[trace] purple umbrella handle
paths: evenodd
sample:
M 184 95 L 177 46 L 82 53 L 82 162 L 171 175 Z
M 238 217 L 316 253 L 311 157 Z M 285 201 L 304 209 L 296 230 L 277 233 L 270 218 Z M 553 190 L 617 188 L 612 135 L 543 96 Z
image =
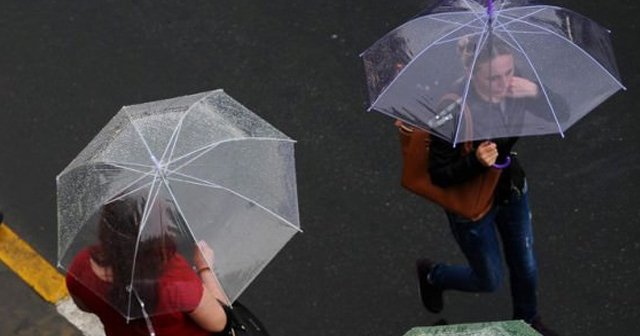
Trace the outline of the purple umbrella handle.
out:
M 508 155 L 503 163 L 496 163 L 491 166 L 498 169 L 503 169 L 508 167 L 511 163 L 511 157 L 509 156 Z

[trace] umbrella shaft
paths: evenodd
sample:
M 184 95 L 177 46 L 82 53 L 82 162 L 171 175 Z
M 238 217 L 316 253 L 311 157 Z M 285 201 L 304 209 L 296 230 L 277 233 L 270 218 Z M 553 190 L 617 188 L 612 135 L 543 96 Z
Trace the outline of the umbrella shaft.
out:
M 487 14 L 489 18 L 489 23 L 491 24 L 494 14 L 494 9 L 493 0 L 487 0 Z

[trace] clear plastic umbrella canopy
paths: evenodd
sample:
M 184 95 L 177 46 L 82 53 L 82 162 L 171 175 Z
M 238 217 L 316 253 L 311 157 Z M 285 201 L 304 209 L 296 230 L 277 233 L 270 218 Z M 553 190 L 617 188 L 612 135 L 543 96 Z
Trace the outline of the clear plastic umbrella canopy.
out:
M 428 10 L 385 35 L 362 54 L 366 73 L 371 104 L 369 110 L 375 110 L 425 130 L 454 144 L 464 141 L 505 137 L 558 133 L 564 136 L 566 130 L 622 87 L 610 41 L 610 32 L 588 18 L 564 8 L 535 4 L 531 1 L 501 0 L 489 1 L 461 0 L 437 1 Z
M 220 90 L 177 98 L 123 107 L 92 141 L 57 177 L 58 205 L 58 265 L 66 270 L 79 251 L 96 246 L 106 250 L 123 242 L 100 238 L 112 231 L 129 240 L 126 230 L 102 225 L 105 209 L 125 202 L 134 210 L 138 224 L 134 232 L 134 243 L 125 257 L 131 266 L 128 286 L 135 295 L 138 284 L 156 280 L 145 278 L 144 267 L 166 256 L 153 255 L 172 250 L 189 261 L 194 256 L 197 241 L 203 240 L 214 250 L 215 260 L 213 267 L 229 302 L 233 302 L 293 235 L 300 231 L 294 161 L 294 141 Z M 115 306 L 125 317 L 137 318 L 140 311 L 130 307 L 137 304 L 134 296 L 128 295 L 133 302 L 125 308 Z M 171 248 L 154 249 L 158 241 Z M 154 310 L 150 315 L 165 313 Z

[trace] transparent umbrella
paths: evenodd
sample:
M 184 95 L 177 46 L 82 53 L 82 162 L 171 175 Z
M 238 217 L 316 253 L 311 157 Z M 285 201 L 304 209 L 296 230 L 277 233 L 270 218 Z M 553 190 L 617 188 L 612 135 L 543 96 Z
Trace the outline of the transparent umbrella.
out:
M 453 144 L 473 140 L 558 133 L 564 136 L 565 131 L 610 96 L 623 87 L 616 66 L 610 39 L 610 32 L 588 18 L 564 8 L 536 4 L 532 1 L 520 0 L 448 0 L 437 1 L 427 11 L 398 27 L 377 41 L 362 54 L 366 73 L 371 105 L 369 110 L 375 110 L 425 130 Z
M 170 239 L 172 247 L 188 260 L 193 257 L 198 241 L 203 240 L 213 249 L 215 257 L 215 271 L 228 302 L 233 302 L 293 235 L 300 231 L 294 161 L 294 141 L 220 90 L 216 90 L 177 98 L 123 107 L 90 143 L 57 177 L 58 205 L 58 265 L 66 271 L 77 252 L 95 245 L 101 232 L 100 217 L 106 206 L 128 199 L 134 199 L 133 206 L 138 207 L 140 215 L 137 241 L 130 256 L 129 303 L 126 307 L 114 306 L 124 316 L 131 319 L 140 317 L 141 311 L 130 307 L 138 304 L 135 297 L 137 286 L 149 280 L 141 269 L 156 257 L 145 250 L 146 243 L 161 239 Z M 167 313 L 155 310 L 148 315 Z

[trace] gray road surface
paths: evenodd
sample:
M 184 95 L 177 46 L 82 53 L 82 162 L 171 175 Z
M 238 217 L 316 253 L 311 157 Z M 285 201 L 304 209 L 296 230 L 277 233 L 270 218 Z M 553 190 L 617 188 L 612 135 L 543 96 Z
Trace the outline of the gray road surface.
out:
M 395 131 L 390 118 L 366 112 L 364 77 L 358 54 L 390 29 L 420 11 L 425 1 L 307 1 L 257 0 L 0 1 L 0 154 L 0 207 L 6 212 L 6 222 L 53 263 L 56 255 L 55 177 L 122 106 L 221 88 L 296 140 L 301 220 L 305 233 L 294 238 L 240 298 L 259 315 L 274 336 L 401 335 L 415 325 L 428 325 L 441 318 L 453 323 L 509 319 L 510 303 L 506 286 L 496 294 L 447 293 L 445 312 L 436 316 L 424 311 L 419 301 L 413 267 L 414 258 L 424 255 L 448 261 L 463 261 L 448 231 L 444 215 L 438 208 L 402 190 L 399 184 L 400 159 Z M 540 272 L 541 311 L 545 320 L 565 335 L 627 335 L 636 329 L 640 314 L 640 211 L 638 206 L 640 162 L 637 107 L 640 75 L 637 41 L 640 6 L 636 1 L 553 1 L 589 16 L 612 30 L 618 62 L 627 92 L 617 94 L 570 130 L 564 140 L 554 136 L 523 139 L 518 149 L 529 176 Z M 35 315 L 38 299 L 0 302 L 4 312 L 12 305 L 25 306 L 18 315 L 0 314 L 0 325 L 22 320 L 45 329 L 65 326 L 46 310 Z M 0 274 L 3 284 L 18 281 L 4 270 Z

